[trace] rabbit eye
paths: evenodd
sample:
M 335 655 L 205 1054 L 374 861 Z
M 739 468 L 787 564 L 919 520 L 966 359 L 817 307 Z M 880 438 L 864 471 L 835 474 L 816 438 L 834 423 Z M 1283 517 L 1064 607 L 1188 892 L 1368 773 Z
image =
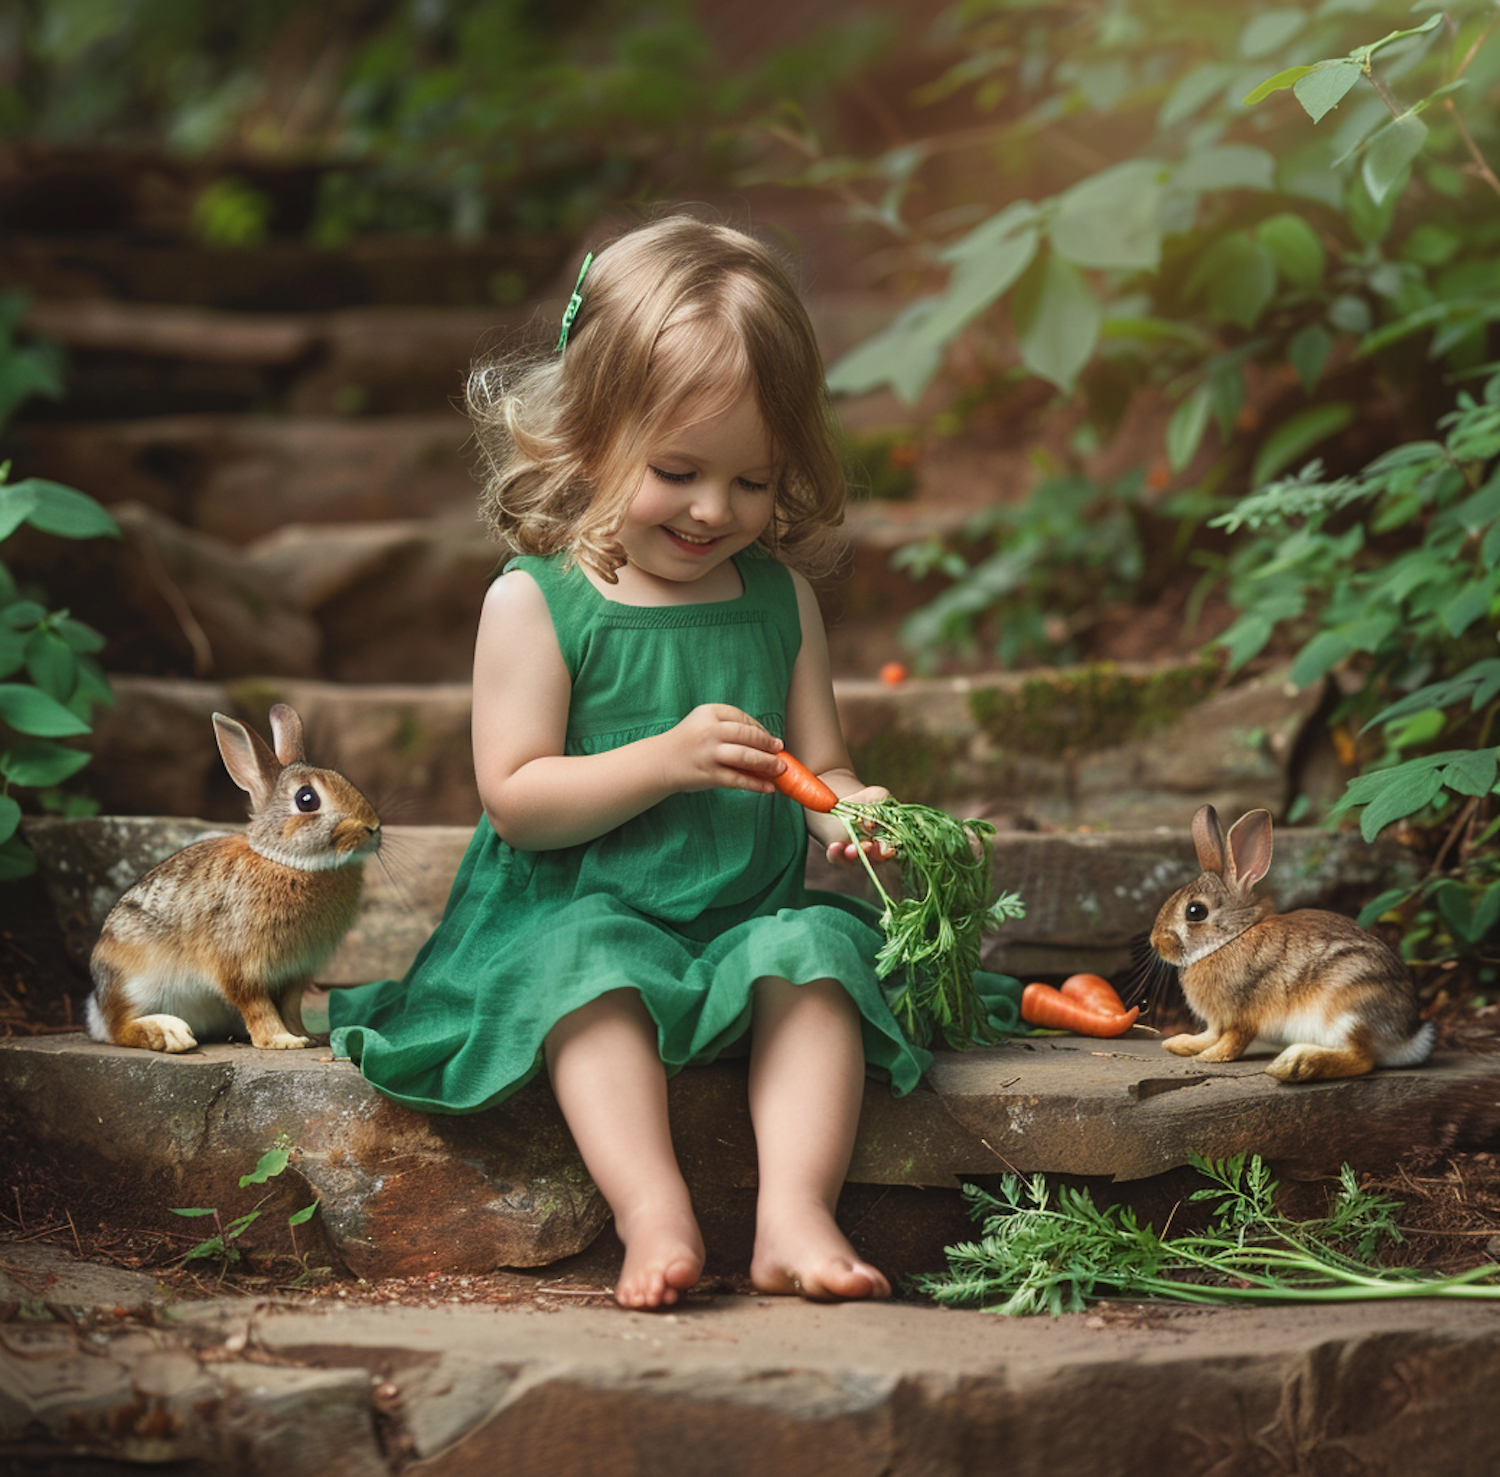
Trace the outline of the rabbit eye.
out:
M 294 801 L 299 811 L 306 813 L 314 812 L 319 809 L 321 802 L 317 791 L 309 785 L 303 785 L 295 794 Z
M 1209 910 L 1203 902 L 1196 900 L 1188 904 L 1185 913 L 1186 919 L 1191 922 L 1201 922 L 1207 918 Z

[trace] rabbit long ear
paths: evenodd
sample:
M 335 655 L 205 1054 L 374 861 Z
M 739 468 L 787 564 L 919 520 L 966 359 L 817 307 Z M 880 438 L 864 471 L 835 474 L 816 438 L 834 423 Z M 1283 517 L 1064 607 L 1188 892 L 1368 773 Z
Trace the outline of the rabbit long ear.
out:
M 212 717 L 219 749 L 227 770 L 234 782 L 250 795 L 253 809 L 259 810 L 273 794 L 282 766 L 261 737 L 243 724 L 216 711 Z
M 1212 805 L 1206 803 L 1195 813 L 1192 823 L 1192 835 L 1200 867 L 1206 872 L 1222 874 L 1225 862 L 1224 837 L 1216 811 Z
M 1272 816 L 1268 810 L 1257 809 L 1247 813 L 1234 823 L 1228 834 L 1229 872 L 1226 879 L 1239 890 L 1249 892 L 1267 873 L 1272 859 L 1273 837 Z
M 288 705 L 278 703 L 271 708 L 269 718 L 276 755 L 283 765 L 305 762 L 305 754 L 302 725 L 299 715 Z

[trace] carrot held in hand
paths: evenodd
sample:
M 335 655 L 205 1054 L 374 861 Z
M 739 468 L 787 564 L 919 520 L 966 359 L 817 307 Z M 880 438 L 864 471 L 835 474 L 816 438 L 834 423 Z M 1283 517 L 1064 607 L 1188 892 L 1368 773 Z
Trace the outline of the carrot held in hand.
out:
M 1021 1018 L 1030 1024 L 1069 1031 L 1077 1034 L 1095 1037 L 1113 1037 L 1125 1034 L 1139 1014 L 1138 1006 L 1127 1012 L 1100 1012 L 1046 984 L 1033 983 L 1026 986 L 1022 996 Z
M 1060 988 L 1062 996 L 1076 1000 L 1086 1007 L 1102 1014 L 1124 1014 L 1125 1007 L 1120 997 L 1109 982 L 1097 974 L 1077 973 L 1065 980 Z
M 831 812 L 839 800 L 835 792 L 788 752 L 783 750 L 780 755 L 787 768 L 773 781 L 778 789 L 807 809 L 824 813 Z

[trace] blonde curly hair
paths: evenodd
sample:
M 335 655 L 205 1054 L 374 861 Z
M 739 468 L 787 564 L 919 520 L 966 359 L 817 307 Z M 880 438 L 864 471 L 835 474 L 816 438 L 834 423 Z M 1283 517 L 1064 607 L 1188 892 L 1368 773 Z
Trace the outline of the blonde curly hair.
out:
M 493 532 L 516 552 L 543 555 L 566 552 L 612 583 L 625 557 L 617 536 L 654 446 L 666 430 L 718 415 L 749 389 L 754 395 L 776 459 L 773 517 L 760 542 L 773 554 L 809 575 L 826 573 L 840 553 L 833 531 L 842 521 L 847 489 L 836 428 L 813 330 L 787 271 L 770 248 L 742 231 L 675 214 L 629 232 L 599 251 L 582 285 L 581 302 L 563 350 L 482 360 L 470 374 L 465 397 L 484 465 L 480 509 Z

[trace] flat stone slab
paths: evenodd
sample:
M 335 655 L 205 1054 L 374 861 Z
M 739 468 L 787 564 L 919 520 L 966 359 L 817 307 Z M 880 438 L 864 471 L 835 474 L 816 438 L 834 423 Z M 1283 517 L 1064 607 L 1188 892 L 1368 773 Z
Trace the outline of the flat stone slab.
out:
M 1491 1308 L 1431 1300 L 1316 1307 L 1201 1309 L 1119 1304 L 1057 1318 L 1009 1319 L 902 1303 L 820 1306 L 793 1299 L 718 1296 L 652 1315 L 560 1298 L 549 1306 L 304 1307 L 229 1299 L 159 1310 L 153 1326 L 110 1326 L 108 1302 L 86 1339 L 64 1321 L 0 1324 L 0 1446 L 46 1457 L 169 1462 L 186 1477 L 315 1477 L 400 1471 L 415 1477 L 609 1473 L 611 1477 L 814 1477 L 1057 1477 L 1061 1474 L 1307 1472 L 1437 1474 L 1489 1472 L 1500 1436 L 1500 1330 Z M 23 1300 L 43 1281 L 63 1301 L 72 1289 L 69 1261 L 50 1249 L 0 1246 L 0 1299 Z
M 278 1052 L 222 1043 L 175 1056 L 101 1045 L 75 1034 L 0 1042 L 0 1132 L 13 1147 L 19 1183 L 50 1212 L 130 1227 L 183 1230 L 169 1215 L 173 1207 L 216 1207 L 226 1215 L 246 1213 L 262 1194 L 238 1183 L 275 1141 L 296 1149 L 246 1246 L 289 1251 L 284 1218 L 317 1198 L 322 1209 L 307 1231 L 352 1271 L 368 1278 L 552 1264 L 587 1248 L 608 1218 L 543 1079 L 538 1078 L 496 1109 L 460 1116 L 414 1113 L 379 1096 L 351 1065 L 320 1049 Z M 851 1204 L 889 1200 L 861 1247 L 895 1272 L 919 1270 L 940 1246 L 897 1224 L 937 1208 L 942 1234 L 953 1232 L 952 1203 L 920 1194 L 905 1210 L 898 1187 L 953 1191 L 963 1181 L 1012 1169 L 1139 1181 L 1185 1166 L 1194 1152 L 1217 1157 L 1248 1150 L 1301 1173 L 1390 1166 L 1415 1145 L 1457 1147 L 1492 1143 L 1500 1129 L 1500 1061 L 1487 1056 L 1440 1054 L 1422 1069 L 1380 1072 L 1353 1081 L 1286 1086 L 1260 1071 L 1270 1054 L 1207 1069 L 1166 1054 L 1155 1040 L 1038 1037 L 962 1053 L 942 1053 L 923 1085 L 902 1100 L 871 1079 L 849 1176 Z M 723 1060 L 676 1075 L 668 1091 L 678 1155 L 711 1243 L 747 1249 L 756 1175 L 743 1060 Z

